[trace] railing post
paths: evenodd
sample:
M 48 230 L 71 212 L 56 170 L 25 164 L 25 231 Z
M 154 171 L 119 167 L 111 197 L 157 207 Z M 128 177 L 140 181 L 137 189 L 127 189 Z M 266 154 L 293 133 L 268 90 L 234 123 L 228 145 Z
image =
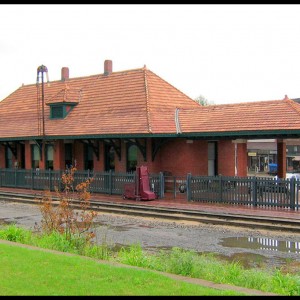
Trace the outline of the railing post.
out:
M 17 170 L 15 167 L 14 172 L 14 186 L 17 187 Z
M 34 189 L 34 176 L 33 167 L 31 170 L 31 189 Z
M 173 179 L 173 197 L 176 198 L 176 192 L 177 194 L 176 185 L 176 176 L 174 176 Z
M 112 192 L 112 171 L 110 168 L 109 173 L 109 193 L 111 196 Z
M 220 175 L 218 176 L 219 182 L 219 198 L 218 202 L 222 202 L 223 200 L 223 186 L 222 182 L 223 180 L 222 175 Z
M 257 179 L 256 177 L 252 177 L 251 182 L 252 180 L 252 188 L 253 186 L 252 192 L 253 206 L 255 206 L 256 208 L 257 204 Z
M 190 172 L 189 174 L 188 172 L 186 181 L 187 197 L 187 201 L 191 201 L 191 178 L 192 174 Z
M 289 190 L 290 194 L 290 209 L 296 210 L 295 209 L 295 192 L 296 188 L 295 190 L 296 181 L 294 177 L 293 176 L 290 180 L 290 192 Z
M 164 198 L 164 176 L 163 172 L 160 172 L 159 175 L 159 196 L 160 198 Z
M 53 181 L 52 177 L 53 177 L 52 173 L 53 173 L 51 169 L 49 169 L 49 187 L 50 191 L 54 190 L 53 185 Z
M 63 191 L 64 189 L 63 183 L 62 180 L 63 173 L 66 172 L 64 170 L 60 170 L 59 181 L 60 191 Z

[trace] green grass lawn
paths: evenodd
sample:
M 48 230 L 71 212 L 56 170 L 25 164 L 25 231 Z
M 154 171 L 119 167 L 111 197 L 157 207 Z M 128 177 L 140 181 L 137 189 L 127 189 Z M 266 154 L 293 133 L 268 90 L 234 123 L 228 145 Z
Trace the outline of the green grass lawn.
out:
M 6 244 L 0 244 L 0 295 L 4 296 L 13 295 L 17 296 L 62 295 L 76 296 L 85 295 L 113 295 L 117 296 L 158 295 L 175 296 L 198 295 L 243 295 L 234 291 L 227 290 L 223 291 L 172 279 L 168 277 L 153 271 L 126 267 L 122 267 L 79 256 L 75 256 L 57 253 L 48 252 L 42 249 L 35 249 Z

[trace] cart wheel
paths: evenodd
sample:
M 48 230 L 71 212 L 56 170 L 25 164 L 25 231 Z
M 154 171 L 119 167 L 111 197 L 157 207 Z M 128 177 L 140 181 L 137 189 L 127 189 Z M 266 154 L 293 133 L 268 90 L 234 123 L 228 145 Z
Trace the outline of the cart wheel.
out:
M 184 193 L 185 192 L 187 188 L 186 184 L 180 184 L 179 188 L 179 192 L 182 193 Z

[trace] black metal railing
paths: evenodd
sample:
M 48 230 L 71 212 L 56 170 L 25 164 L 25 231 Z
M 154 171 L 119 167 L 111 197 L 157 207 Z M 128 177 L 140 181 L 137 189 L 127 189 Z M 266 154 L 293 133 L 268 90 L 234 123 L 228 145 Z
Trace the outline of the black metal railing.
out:
M 55 191 L 56 189 L 61 190 L 63 189 L 61 177 L 65 171 L 40 170 L 30 169 L 32 170 L 8 169 L 0 169 L 0 187 L 4 187 L 21 188 L 39 190 L 46 190 Z M 90 178 L 92 179 L 89 189 L 92 192 L 98 193 L 122 195 L 124 191 L 124 185 L 127 183 L 135 183 L 135 172 L 125 173 L 115 173 L 111 171 L 105 172 L 93 172 L 88 170 L 86 171 L 75 171 L 74 176 L 73 186 L 75 190 L 76 185 L 85 181 Z M 155 193 L 160 197 L 163 197 L 160 191 L 160 184 L 161 180 L 159 175 L 152 174 L 150 176 L 150 186 Z
M 279 179 L 275 177 L 254 177 L 204 176 L 193 176 L 190 173 L 185 176 L 172 176 L 161 171 L 159 174 L 149 174 L 150 186 L 151 190 L 155 192 L 159 199 L 164 198 L 168 193 L 168 197 L 176 198 L 179 194 L 187 199 L 186 201 L 208 203 L 217 203 L 269 208 L 273 207 L 294 210 L 299 210 L 300 181 L 296 178 L 286 179 Z M 57 189 L 61 190 L 63 188 L 61 178 L 64 171 L 41 170 L 5 169 L 0 169 L 0 187 L 6 187 L 53 191 Z M 105 172 L 93 172 L 88 170 L 74 172 L 74 189 L 78 183 L 83 182 L 89 178 L 93 178 L 89 188 L 90 192 L 114 195 L 123 195 L 125 184 L 131 183 L 135 183 L 136 177 L 136 172 L 126 173 L 116 173 L 111 171 Z
M 214 177 L 204 176 L 194 176 L 188 175 L 187 185 L 188 187 L 188 199 L 191 201 L 207 203 L 223 203 L 235 205 L 235 204 L 249 206 L 265 208 L 275 207 L 295 210 L 299 210 L 299 195 L 300 181 L 294 178 L 288 179 L 279 179 L 275 177 L 234 177 L 218 176 Z

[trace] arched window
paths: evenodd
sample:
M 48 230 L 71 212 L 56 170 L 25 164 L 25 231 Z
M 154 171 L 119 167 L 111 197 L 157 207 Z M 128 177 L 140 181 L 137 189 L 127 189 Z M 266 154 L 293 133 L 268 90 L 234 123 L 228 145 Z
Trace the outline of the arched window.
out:
M 5 167 L 8 168 L 13 168 L 13 154 L 11 150 L 8 146 L 6 146 L 5 151 Z
M 84 169 L 87 170 L 93 170 L 94 168 L 93 151 L 93 149 L 91 145 L 85 144 L 84 147 Z
M 115 151 L 114 147 L 108 144 L 106 144 L 105 147 L 105 171 L 115 171 Z
M 34 144 L 32 144 L 31 147 L 32 163 L 32 167 L 33 169 L 37 169 L 39 168 L 40 158 L 40 150 L 38 145 Z
M 50 170 L 49 169 L 53 170 L 53 166 L 54 152 L 54 146 L 49 144 L 47 144 L 46 147 L 46 170 Z
M 132 145 L 128 145 L 127 152 L 127 172 L 131 172 L 136 170 L 137 162 L 137 155 L 138 147 L 136 145 L 130 144 Z
M 73 163 L 72 164 L 73 158 L 73 145 L 70 143 L 66 143 L 65 146 L 65 163 L 66 169 L 71 168 Z

